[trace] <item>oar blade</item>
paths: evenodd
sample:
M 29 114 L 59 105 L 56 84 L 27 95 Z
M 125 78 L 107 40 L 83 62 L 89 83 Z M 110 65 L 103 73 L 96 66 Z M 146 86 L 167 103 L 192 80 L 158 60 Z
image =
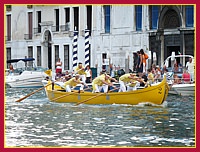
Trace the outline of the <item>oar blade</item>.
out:
M 41 88 L 40 88 L 37 90 L 21 98 L 16 101 L 16 102 L 20 102 L 30 96 L 43 89 L 52 84 L 53 83 L 50 83 L 45 86 Z
M 17 100 L 16 101 L 16 102 L 20 102 L 26 98 L 28 97 L 25 96 Z

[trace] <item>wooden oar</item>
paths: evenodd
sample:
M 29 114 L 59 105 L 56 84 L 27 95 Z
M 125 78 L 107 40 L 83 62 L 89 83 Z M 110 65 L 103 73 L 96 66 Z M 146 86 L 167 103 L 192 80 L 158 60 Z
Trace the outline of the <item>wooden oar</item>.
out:
M 77 103 L 76 106 L 78 105 L 86 102 L 99 96 L 106 94 L 107 92 L 103 93 L 100 93 L 95 96 L 89 98 L 83 101 Z M 111 92 L 120 88 L 116 88 L 109 91 L 110 92 Z
M 17 100 L 16 102 L 20 102 L 30 96 L 36 93 L 45 88 L 53 83 L 53 82 L 49 84 L 48 84 L 45 86 L 27 95 Z
M 61 98 L 71 95 L 76 93 L 80 93 L 78 92 L 73 92 L 71 93 L 62 95 L 62 96 L 57 97 L 51 100 L 54 101 Z M 85 91 L 90 89 L 92 88 L 87 88 L 85 89 L 82 90 Z M 81 91 L 81 90 L 80 89 L 80 91 Z

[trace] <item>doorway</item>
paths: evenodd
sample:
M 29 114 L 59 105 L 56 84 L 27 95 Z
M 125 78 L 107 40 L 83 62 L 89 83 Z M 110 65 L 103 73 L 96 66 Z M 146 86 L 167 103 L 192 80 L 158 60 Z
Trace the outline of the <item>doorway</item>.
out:
M 44 56 L 45 54 L 44 58 L 46 59 L 47 67 L 50 69 L 52 69 L 52 49 L 51 40 L 52 40 L 50 31 L 48 29 L 46 32 L 45 30 L 44 37 L 44 53 L 45 51 Z
M 51 69 L 52 69 L 52 57 L 51 48 L 51 44 L 48 44 L 48 68 Z

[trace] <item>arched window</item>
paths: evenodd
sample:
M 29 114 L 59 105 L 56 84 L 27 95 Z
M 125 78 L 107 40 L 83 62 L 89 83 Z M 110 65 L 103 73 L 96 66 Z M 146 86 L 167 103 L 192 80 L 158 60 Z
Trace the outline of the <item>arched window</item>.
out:
M 169 9 L 166 13 L 163 20 L 163 24 L 165 29 L 171 29 L 175 28 L 180 27 L 180 24 L 179 17 L 176 11 L 172 9 Z

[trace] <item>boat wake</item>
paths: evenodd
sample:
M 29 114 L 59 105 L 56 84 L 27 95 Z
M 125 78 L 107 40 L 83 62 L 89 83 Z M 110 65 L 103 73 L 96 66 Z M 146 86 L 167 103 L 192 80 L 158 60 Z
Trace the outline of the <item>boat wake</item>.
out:
M 159 105 L 148 102 L 139 103 L 138 105 L 134 105 L 132 106 L 141 107 L 151 106 L 154 107 L 167 107 L 168 103 L 169 102 L 165 101 L 163 103 Z
M 94 105 L 86 104 L 79 105 L 79 106 L 84 107 L 91 107 L 95 108 L 108 107 L 106 108 L 111 107 L 123 107 L 121 106 L 126 107 L 148 107 L 146 106 L 153 107 L 162 107 L 164 108 L 168 106 L 168 102 L 166 101 L 165 100 L 162 104 L 158 105 L 159 104 L 155 104 L 148 102 L 143 102 L 136 105 L 124 104 L 114 104 L 116 103 L 105 105 L 107 104 L 98 104 Z M 66 104 L 73 107 L 78 107 L 72 103 L 63 103 L 63 104 L 67 105 Z M 56 104 L 58 103 L 53 103 Z

